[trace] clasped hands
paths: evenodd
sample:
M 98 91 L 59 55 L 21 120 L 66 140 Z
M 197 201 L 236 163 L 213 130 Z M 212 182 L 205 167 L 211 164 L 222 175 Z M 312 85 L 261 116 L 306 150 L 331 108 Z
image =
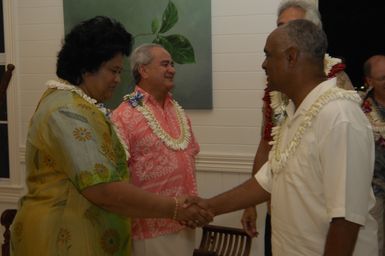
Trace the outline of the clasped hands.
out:
M 212 221 L 213 221 L 214 215 L 212 211 L 210 211 L 209 205 L 206 199 L 203 199 L 197 196 L 180 196 L 176 198 L 180 204 L 176 210 L 178 211 L 175 216 L 175 220 L 176 220 L 182 225 L 192 228 L 200 227 L 205 225 Z

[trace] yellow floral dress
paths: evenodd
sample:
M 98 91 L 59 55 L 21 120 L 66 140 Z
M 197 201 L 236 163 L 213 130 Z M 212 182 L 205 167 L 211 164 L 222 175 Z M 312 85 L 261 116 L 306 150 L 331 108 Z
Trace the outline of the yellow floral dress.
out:
M 87 187 L 102 183 L 127 180 L 128 176 L 125 151 L 108 119 L 95 105 L 90 103 L 74 92 L 62 90 L 48 89 L 44 94 L 31 120 L 26 145 L 27 194 L 20 200 L 20 206 L 12 226 L 11 245 L 11 254 L 20 256 L 63 255 L 130 255 L 130 219 L 107 211 L 93 204 L 82 195 L 81 191 Z

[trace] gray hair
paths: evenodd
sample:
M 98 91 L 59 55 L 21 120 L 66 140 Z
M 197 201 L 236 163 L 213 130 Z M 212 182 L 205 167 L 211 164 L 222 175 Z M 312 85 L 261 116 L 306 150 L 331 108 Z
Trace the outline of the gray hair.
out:
M 143 44 L 136 48 L 135 48 L 130 57 L 131 71 L 133 75 L 135 82 L 135 83 L 139 83 L 141 79 L 141 74 L 140 76 L 139 69 L 140 65 L 146 65 L 150 63 L 153 59 L 153 54 L 152 56 L 151 49 L 154 48 L 165 48 L 161 45 L 152 43 L 147 43 L 149 44 Z
M 289 21 L 285 26 L 281 26 L 286 32 L 288 36 L 288 40 L 296 46 L 301 52 L 307 54 L 311 58 L 317 61 L 323 62 L 324 56 L 326 52 L 328 44 L 326 35 L 323 30 L 310 21 L 302 19 L 298 20 Z
M 278 17 L 286 10 L 290 8 L 298 8 L 302 9 L 305 13 L 305 15 L 304 19 L 308 20 L 312 22 L 320 28 L 322 29 L 322 27 L 321 16 L 314 3 L 313 3 L 308 0 L 285 0 L 280 3 L 280 4 L 278 8 Z

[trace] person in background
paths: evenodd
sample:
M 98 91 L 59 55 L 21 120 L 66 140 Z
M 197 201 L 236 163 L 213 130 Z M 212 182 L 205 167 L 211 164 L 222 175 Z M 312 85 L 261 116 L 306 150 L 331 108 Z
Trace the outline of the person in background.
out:
M 375 207 L 371 211 L 371 213 L 377 221 L 378 225 L 378 233 L 379 253 L 378 255 L 383 256 L 385 255 L 384 244 L 384 220 L 385 216 L 384 212 L 385 204 L 385 55 L 374 55 L 367 60 L 364 64 L 364 74 L 368 90 L 363 98 L 362 108 L 369 120 L 372 126 L 375 144 L 375 158 L 374 173 L 372 183 L 373 188 L 376 199 Z
M 171 197 L 177 197 L 181 195 L 197 195 L 195 172 L 195 158 L 199 151 L 199 146 L 195 139 L 189 119 L 181 107 L 172 97 L 170 92 L 174 86 L 175 67 L 170 53 L 159 44 L 144 44 L 135 49 L 130 57 L 133 76 L 137 85 L 133 93 L 126 96 L 124 100 L 112 114 L 112 120 L 119 129 L 123 139 L 128 146 L 130 157 L 128 161 L 128 166 L 131 171 L 132 184 L 154 194 Z M 169 256 L 190 255 L 195 247 L 195 230 L 189 229 L 174 220 L 168 219 L 148 219 L 138 218 L 133 221 L 133 256 Z
M 260 141 L 254 158 L 252 173 L 254 175 L 267 160 L 271 146 L 268 142 L 272 140 L 271 130 L 278 120 L 282 118 L 279 114 L 282 108 L 284 108 L 288 101 L 286 97 L 279 92 L 268 90 L 270 89 L 266 87 L 263 99 L 263 121 Z M 322 29 L 322 26 L 320 14 L 312 1 L 304 0 L 288 0 L 281 2 L 278 8 L 277 23 L 276 21 L 277 27 L 283 25 L 292 20 L 301 19 L 309 20 Z M 353 90 L 354 89 L 349 78 L 344 71 L 345 66 L 340 59 L 331 57 L 325 53 L 324 62 L 325 73 L 329 79 L 330 78 L 337 77 L 337 86 L 349 90 Z M 256 224 L 257 214 L 255 207 L 250 207 L 244 211 L 241 221 L 244 230 L 251 236 L 256 236 L 257 232 Z M 266 216 L 265 227 L 265 255 L 267 256 L 271 255 L 271 237 L 270 208 L 268 203 L 268 212 Z
M 327 47 L 327 39 L 325 33 L 317 26 L 309 21 L 301 19 L 291 21 L 275 29 L 268 37 L 264 48 L 265 59 L 262 65 L 267 77 L 267 86 L 269 90 L 283 92 L 289 99 L 289 103 L 283 111 L 282 118 L 273 131 L 272 148 L 267 162 L 257 171 L 256 175 L 237 187 L 208 199 L 193 197 L 187 199 L 187 205 L 197 204 L 210 210 L 215 216 L 271 200 L 272 246 L 272 254 L 278 256 L 292 256 L 297 255 L 316 256 L 323 255 L 327 256 L 336 255 L 372 256 L 377 255 L 378 249 L 376 235 L 377 225 L 374 219 L 369 213 L 375 202 L 371 185 L 374 161 L 374 144 L 370 124 L 360 108 L 361 99 L 357 93 L 336 87 L 336 78 L 328 79 L 324 71 L 324 57 Z
M 78 24 L 65 36 L 64 43 L 58 55 L 56 73 L 59 79 L 47 81 L 48 88 L 44 93 L 30 121 L 26 145 L 27 194 L 20 200 L 20 206 L 12 225 L 11 246 L 12 255 L 77 255 L 130 255 L 131 235 L 131 222 L 129 217 L 144 217 L 168 218 L 181 221 L 194 220 L 204 223 L 212 219 L 211 215 L 198 207 L 186 208 L 180 207 L 185 198 L 181 195 L 171 197 L 149 193 L 129 183 L 130 173 L 126 164 L 128 155 L 118 133 L 109 119 L 110 112 L 102 103 L 111 97 L 120 80 L 124 58 L 131 53 L 132 37 L 119 22 L 105 16 L 98 16 Z

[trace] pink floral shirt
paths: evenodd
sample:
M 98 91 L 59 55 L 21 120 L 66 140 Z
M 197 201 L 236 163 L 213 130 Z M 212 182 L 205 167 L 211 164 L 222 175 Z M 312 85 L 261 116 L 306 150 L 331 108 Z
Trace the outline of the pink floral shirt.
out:
M 154 193 L 171 197 L 181 195 L 197 195 L 197 190 L 195 172 L 195 158 L 199 151 L 199 146 L 194 137 L 192 132 L 190 120 L 188 119 L 188 123 L 191 134 L 191 138 L 187 148 L 183 150 L 174 150 L 166 146 L 163 141 L 154 134 L 143 114 L 133 107 L 128 101 L 123 101 L 117 109 L 113 111 L 112 120 L 118 128 L 121 135 L 128 146 L 130 157 L 128 164 L 131 175 L 131 182 L 135 185 L 147 191 Z M 163 129 L 174 138 L 178 138 L 180 134 L 180 127 L 172 100 L 171 96 L 167 97 L 163 109 L 152 96 L 139 87 L 136 87 L 135 91 L 138 91 L 144 95 L 143 101 L 152 112 Z M 145 219 L 133 219 L 132 230 L 133 239 L 137 240 L 151 238 L 175 232 L 184 228 L 176 221 L 169 219 Z

